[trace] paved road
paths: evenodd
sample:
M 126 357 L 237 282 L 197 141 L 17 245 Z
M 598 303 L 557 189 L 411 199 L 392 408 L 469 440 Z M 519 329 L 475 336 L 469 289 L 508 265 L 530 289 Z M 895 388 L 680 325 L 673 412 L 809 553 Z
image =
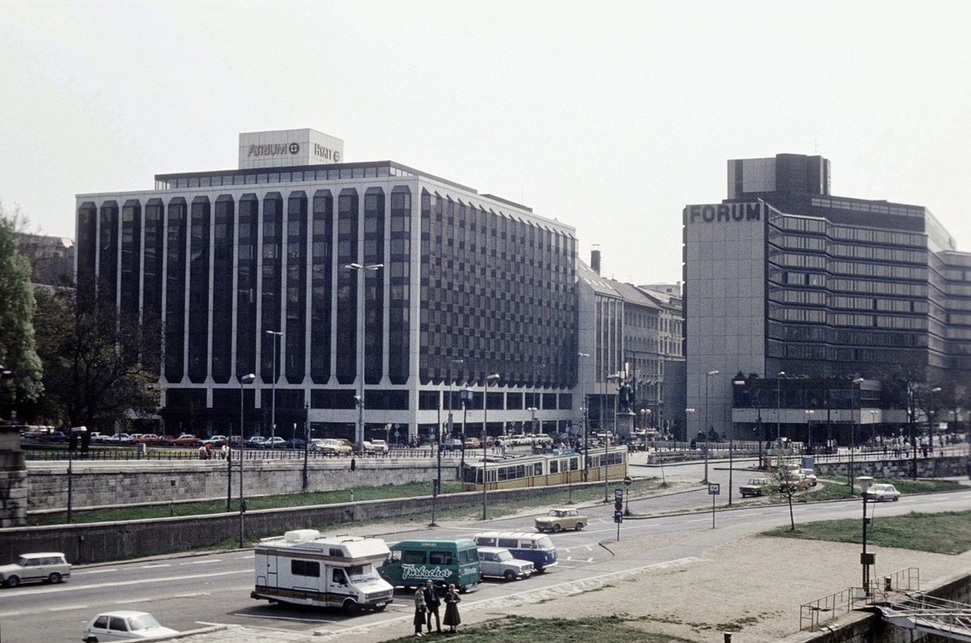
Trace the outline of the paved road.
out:
M 407 597 L 402 597 L 385 612 L 348 618 L 336 612 L 286 609 L 251 600 L 253 555 L 251 549 L 184 557 L 170 557 L 112 565 L 77 567 L 70 581 L 58 586 L 29 586 L 0 590 L 0 634 L 10 641 L 32 641 L 41 630 L 49 640 L 76 641 L 83 624 L 93 613 L 110 609 L 142 609 L 153 612 L 163 624 L 185 631 L 209 624 L 252 627 L 289 636 L 376 632 L 390 624 L 390 631 L 401 631 L 398 622 L 411 616 Z M 790 520 L 786 505 L 761 506 L 736 500 L 737 510 L 726 511 L 726 498 L 716 497 L 716 512 L 711 513 L 707 488 L 699 484 L 700 464 L 666 467 L 666 471 L 685 491 L 660 497 L 632 499 L 630 507 L 636 518 L 626 520 L 620 530 L 621 542 L 647 536 L 677 535 L 662 546 L 618 556 L 617 527 L 612 520 L 613 506 L 599 503 L 584 508 L 592 520 L 589 528 L 579 533 L 567 532 L 554 535 L 562 563 L 550 572 L 510 584 L 489 581 L 463 601 L 464 611 L 508 606 L 543 595 L 552 596 L 580 592 L 607 579 L 671 565 L 690 566 L 712 549 Z M 966 508 L 971 502 L 971 489 L 964 493 L 909 498 L 878 507 L 881 514 Z M 440 536 L 469 535 L 485 529 L 531 529 L 531 517 L 522 516 L 479 522 L 450 522 L 435 531 Z M 796 521 L 858 516 L 859 500 L 796 506 Z M 348 532 L 383 536 L 391 542 L 416 532 L 428 533 L 424 525 L 399 524 L 348 528 Z M 709 463 L 709 480 L 726 486 L 729 474 L 723 463 Z M 239 630 L 234 635 L 214 633 L 201 640 L 238 640 Z M 680 510 L 680 515 L 646 517 Z

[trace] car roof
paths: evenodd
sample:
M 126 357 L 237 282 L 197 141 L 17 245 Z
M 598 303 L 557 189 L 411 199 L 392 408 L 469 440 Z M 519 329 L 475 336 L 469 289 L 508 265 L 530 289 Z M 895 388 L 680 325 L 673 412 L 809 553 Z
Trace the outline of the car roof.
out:
M 21 557 L 31 558 L 38 557 L 46 557 L 57 556 L 64 557 L 64 554 L 60 552 L 32 552 L 30 553 L 20 554 Z
M 148 612 L 129 610 L 115 610 L 117 611 L 99 612 L 95 618 L 102 616 L 107 616 L 125 618 L 144 615 L 152 615 Z
M 480 552 L 495 553 L 505 551 L 509 551 L 508 548 L 503 547 L 485 546 L 477 546 L 477 548 Z

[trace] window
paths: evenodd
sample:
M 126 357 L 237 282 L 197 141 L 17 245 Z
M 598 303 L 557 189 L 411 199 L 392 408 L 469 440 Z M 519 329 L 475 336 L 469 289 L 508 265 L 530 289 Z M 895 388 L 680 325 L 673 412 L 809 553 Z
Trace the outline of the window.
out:
M 425 563 L 425 555 L 424 551 L 408 550 L 402 551 L 402 563 L 421 564 Z
M 291 562 L 291 574 L 297 576 L 316 577 L 320 576 L 320 563 L 315 561 L 293 560 Z
M 453 562 L 452 552 L 448 551 L 433 551 L 429 553 L 429 563 L 437 565 L 451 565 Z

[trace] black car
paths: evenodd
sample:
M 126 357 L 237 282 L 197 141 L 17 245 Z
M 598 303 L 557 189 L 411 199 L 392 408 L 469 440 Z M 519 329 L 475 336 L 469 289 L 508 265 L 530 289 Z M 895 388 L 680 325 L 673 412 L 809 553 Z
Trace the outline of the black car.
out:
M 306 441 L 300 438 L 292 438 L 286 441 L 287 448 L 294 449 L 304 449 L 306 446 Z

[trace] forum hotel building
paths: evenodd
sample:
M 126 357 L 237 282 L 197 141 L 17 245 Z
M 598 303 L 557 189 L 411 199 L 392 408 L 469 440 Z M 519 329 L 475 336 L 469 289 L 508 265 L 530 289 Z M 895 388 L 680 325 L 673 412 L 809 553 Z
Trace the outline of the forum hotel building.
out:
M 914 431 L 916 422 L 922 431 L 944 419 L 944 409 L 968 408 L 960 398 L 971 373 L 971 254 L 957 251 L 955 241 L 924 206 L 833 196 L 830 191 L 830 162 L 819 156 L 780 154 L 775 157 L 728 161 L 727 198 L 720 203 L 689 205 L 683 210 L 683 256 L 686 372 L 688 437 L 704 435 L 704 429 L 739 439 L 789 439 L 818 447 L 830 440 L 843 445 Z
M 239 134 L 239 169 L 156 175 L 154 190 L 77 195 L 77 283 L 92 283 L 98 298 L 110 298 L 121 311 L 139 315 L 146 326 L 162 327 L 158 382 L 166 433 L 240 435 L 250 436 L 341 437 L 356 441 L 379 438 L 401 444 L 434 438 L 436 426 L 449 427 L 455 436 L 499 435 L 541 416 L 548 431 L 565 431 L 571 420 L 576 372 L 576 230 L 519 204 L 390 161 L 345 162 L 342 140 L 308 129 Z

